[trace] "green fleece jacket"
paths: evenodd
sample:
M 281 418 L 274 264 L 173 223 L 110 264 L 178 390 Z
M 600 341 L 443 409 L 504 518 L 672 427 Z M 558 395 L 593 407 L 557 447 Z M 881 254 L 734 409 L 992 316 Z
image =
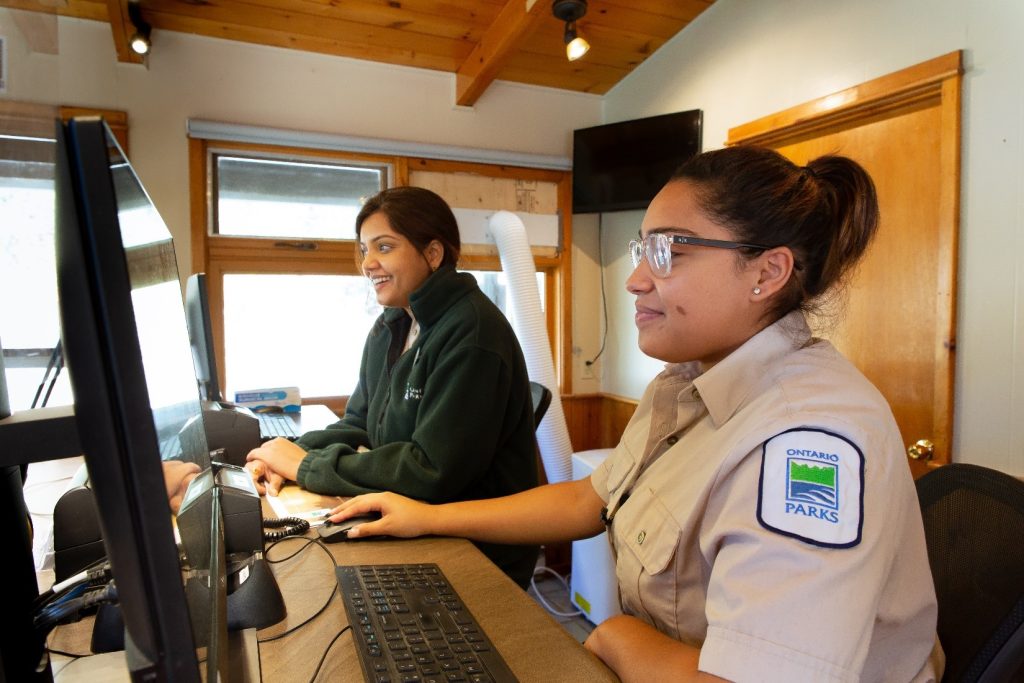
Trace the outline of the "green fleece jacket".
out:
M 298 469 L 297 482 L 309 491 L 344 496 L 386 490 L 433 503 L 497 497 L 537 486 L 535 431 L 527 372 L 523 355 L 514 333 L 501 311 L 481 292 L 474 277 L 445 266 L 433 274 L 410 296 L 410 306 L 420 326 L 420 334 L 408 352 L 401 353 L 412 320 L 402 308 L 389 308 L 378 318 L 365 343 L 358 384 L 340 421 L 324 430 L 304 434 L 297 443 L 309 452 Z M 527 582 L 537 556 L 536 548 L 477 545 L 521 585 Z

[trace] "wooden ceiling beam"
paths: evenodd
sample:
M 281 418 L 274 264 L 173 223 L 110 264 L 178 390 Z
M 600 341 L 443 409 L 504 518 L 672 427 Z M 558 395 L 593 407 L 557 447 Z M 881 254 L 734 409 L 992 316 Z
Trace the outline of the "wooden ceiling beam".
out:
M 535 22 L 551 8 L 547 0 L 509 0 L 468 57 L 456 70 L 456 104 L 463 106 L 472 106 L 496 77 L 519 44 L 521 38 L 529 34 Z
M 128 0 L 106 0 L 108 18 L 111 28 L 118 61 L 125 63 L 144 64 L 144 57 L 134 52 L 130 45 L 132 37 L 135 32 L 135 28 L 129 18 L 128 9 Z

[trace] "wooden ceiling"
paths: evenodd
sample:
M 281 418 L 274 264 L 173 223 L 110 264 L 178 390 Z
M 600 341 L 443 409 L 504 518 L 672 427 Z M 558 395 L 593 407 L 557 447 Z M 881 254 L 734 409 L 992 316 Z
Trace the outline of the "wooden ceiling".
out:
M 566 60 L 563 41 L 564 24 L 553 15 L 551 0 L 140 0 L 141 15 L 154 28 L 153 53 L 159 52 L 159 31 L 175 31 L 218 38 L 456 73 L 456 104 L 472 105 L 494 79 L 498 79 L 603 95 L 708 7 L 715 0 L 589 0 L 587 14 L 576 24 L 591 45 L 589 53 L 575 63 Z M 0 6 L 110 22 L 119 61 L 139 62 L 143 59 L 129 50 L 128 41 L 134 31 L 129 21 L 127 0 L 0 0 Z

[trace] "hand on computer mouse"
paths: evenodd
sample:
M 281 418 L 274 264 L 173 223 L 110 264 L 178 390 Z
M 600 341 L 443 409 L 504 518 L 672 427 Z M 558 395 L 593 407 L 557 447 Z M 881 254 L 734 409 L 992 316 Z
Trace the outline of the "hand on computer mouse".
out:
M 355 516 L 376 513 L 381 516 L 378 521 L 354 528 L 349 538 L 373 535 L 385 535 L 408 538 L 433 533 L 428 523 L 434 516 L 430 514 L 432 506 L 394 493 L 374 493 L 359 496 L 349 499 L 331 511 L 330 518 L 335 524 L 342 523 Z
M 378 513 L 371 513 L 364 515 L 359 515 L 351 517 L 339 522 L 333 522 L 329 519 L 317 528 L 318 535 L 322 541 L 330 543 L 346 540 L 355 540 L 356 536 L 349 536 L 349 531 L 360 524 L 379 520 L 382 516 Z

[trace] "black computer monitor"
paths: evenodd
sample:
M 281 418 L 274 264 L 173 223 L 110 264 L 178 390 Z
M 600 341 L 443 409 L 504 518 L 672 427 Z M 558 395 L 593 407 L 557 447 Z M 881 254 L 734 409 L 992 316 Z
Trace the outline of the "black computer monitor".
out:
M 208 291 L 205 273 L 195 273 L 186 280 L 185 309 L 196 376 L 201 398 L 208 401 L 223 401 L 219 381 L 208 298 Z
M 227 677 L 224 554 L 218 492 L 192 502 L 206 506 L 201 515 L 209 525 L 190 525 L 191 539 L 181 533 L 187 567 L 180 564 L 164 480 L 162 460 L 176 458 L 198 463 L 205 473 L 212 471 L 189 348 L 175 257 L 170 234 L 112 135 L 100 119 L 75 119 L 58 126 L 56 249 L 63 343 L 75 398 L 75 417 L 117 589 L 125 628 L 125 646 L 128 668 L 134 680 L 200 680 L 200 663 L 205 659 L 207 680 Z

